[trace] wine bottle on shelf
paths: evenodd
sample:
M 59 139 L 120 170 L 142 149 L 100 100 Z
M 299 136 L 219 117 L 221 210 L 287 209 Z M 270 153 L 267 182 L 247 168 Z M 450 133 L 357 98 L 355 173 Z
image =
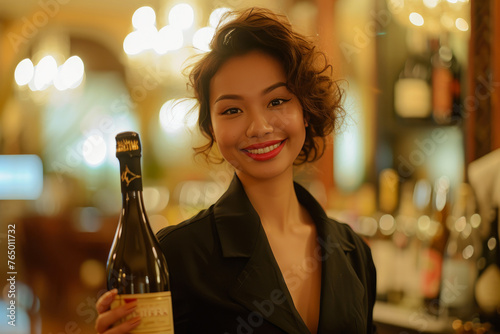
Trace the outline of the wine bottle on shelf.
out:
M 395 246 L 391 239 L 395 228 L 395 220 L 393 215 L 398 207 L 399 187 L 399 177 L 397 173 L 394 169 L 387 168 L 381 171 L 379 178 L 378 201 L 378 211 L 373 215 L 378 224 L 377 235 L 370 243 L 374 260 L 377 264 L 377 299 L 384 301 L 395 303 L 399 297 L 394 295 L 395 279 L 395 268 L 393 260 L 396 250 Z
M 447 224 L 450 231 L 450 236 L 446 245 L 443 262 L 441 289 L 440 296 L 440 300 L 450 316 L 458 317 L 462 319 L 469 319 L 474 312 L 473 301 L 474 295 L 473 291 L 475 282 L 477 275 L 477 261 L 481 253 L 481 241 L 478 229 L 481 222 L 480 216 L 476 213 L 475 200 L 472 189 L 466 182 L 459 186 L 457 197 Z
M 408 180 L 404 182 L 402 186 L 400 207 L 396 215 L 396 229 L 393 235 L 392 239 L 396 249 L 395 255 L 391 260 L 395 266 L 394 287 L 401 290 L 401 304 L 410 308 L 419 308 L 422 303 L 422 296 L 420 292 L 420 280 L 419 255 L 421 243 L 417 236 L 418 222 L 420 216 L 427 214 L 427 200 L 424 193 L 427 190 L 425 186 L 429 184 L 425 179 L 420 179 L 415 182 Z
M 448 178 L 441 177 L 436 180 L 434 188 L 433 209 L 433 213 L 427 230 L 431 239 L 428 245 L 424 250 L 422 257 L 423 258 L 422 285 L 422 291 L 427 311 L 431 314 L 436 316 L 441 314 L 441 307 L 439 297 L 442 273 L 443 255 L 449 235 L 449 231 L 446 225 L 449 212 L 449 190 L 450 184 Z
M 119 306 L 131 301 L 137 300 L 138 304 L 137 310 L 121 322 L 139 315 L 142 319 L 140 325 L 134 329 L 131 333 L 173 333 L 173 319 L 169 275 L 166 261 L 158 242 L 150 226 L 143 201 L 141 165 L 141 145 L 139 135 L 134 132 L 121 132 L 116 137 L 116 155 L 120 163 L 120 174 L 122 198 L 122 208 L 118 225 L 107 262 L 107 281 L 108 289 L 118 288 L 118 294 L 110 308 Z
M 407 43 L 410 54 L 406 60 L 397 80 L 394 86 L 394 108 L 397 116 L 404 119 L 430 119 L 432 112 L 432 91 L 431 84 L 432 66 L 430 60 L 430 54 L 428 50 L 428 43 L 427 36 L 421 32 L 417 31 L 410 31 L 407 36 Z
M 460 68 L 457 60 L 454 55 L 453 50 L 448 46 L 447 36 L 442 36 L 440 40 L 433 40 L 431 44 L 433 45 L 433 53 L 431 61 L 432 65 L 432 103 L 433 117 L 436 123 L 441 124 L 448 124 L 460 117 Z

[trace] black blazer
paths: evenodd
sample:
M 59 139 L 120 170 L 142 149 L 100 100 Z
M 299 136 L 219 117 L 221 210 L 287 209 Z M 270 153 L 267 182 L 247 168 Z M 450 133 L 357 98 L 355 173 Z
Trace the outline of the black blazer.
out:
M 175 334 L 190 333 L 252 334 L 261 333 L 309 333 L 308 329 L 295 308 L 281 272 L 272 252 L 258 215 L 252 206 L 239 179 L 235 176 L 228 189 L 215 204 L 185 222 L 162 229 L 157 235 L 169 267 L 172 294 L 175 329 Z M 329 219 L 317 201 L 302 187 L 295 183 L 295 190 L 300 202 L 309 212 L 317 226 L 318 240 L 318 254 L 322 261 L 322 282 L 318 333 L 373 333 L 372 313 L 376 292 L 375 269 L 369 248 L 349 226 Z

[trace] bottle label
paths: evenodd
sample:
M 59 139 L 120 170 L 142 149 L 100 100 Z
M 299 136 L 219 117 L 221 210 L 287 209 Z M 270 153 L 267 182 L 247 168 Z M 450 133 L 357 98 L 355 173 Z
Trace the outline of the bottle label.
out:
M 473 262 L 464 260 L 448 259 L 443 262 L 442 277 L 442 283 L 440 295 L 440 299 L 446 307 L 465 307 L 470 303 L 472 303 L 474 282 L 476 278 L 476 273 L 474 269 Z
M 397 81 L 394 88 L 394 105 L 396 112 L 400 117 L 407 118 L 424 118 L 430 116 L 431 112 L 431 89 L 429 85 L 426 81 L 420 79 L 404 78 Z
M 139 140 L 135 139 L 124 139 L 120 140 L 117 140 L 116 151 L 118 153 L 134 151 L 140 150 Z
M 135 311 L 115 324 L 115 326 L 120 324 L 137 316 L 141 317 L 141 324 L 129 333 L 146 333 L 151 334 L 155 333 L 170 334 L 174 334 L 173 323 L 172 305 L 171 298 L 171 292 L 162 292 L 139 294 L 125 294 L 117 295 L 111 306 L 112 309 L 130 302 L 137 300 L 138 305 Z

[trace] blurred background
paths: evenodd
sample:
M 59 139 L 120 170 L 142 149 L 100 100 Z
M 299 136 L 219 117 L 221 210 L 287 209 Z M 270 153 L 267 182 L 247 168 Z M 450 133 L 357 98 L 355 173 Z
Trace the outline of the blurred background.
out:
M 191 147 L 204 142 L 195 126 L 196 116 L 187 112 L 194 106 L 183 69 L 195 55 L 204 53 L 223 12 L 256 5 L 270 8 L 286 15 L 297 30 L 318 41 L 334 65 L 334 74 L 346 91 L 345 108 L 348 115 L 344 124 L 330 139 L 324 157 L 310 168 L 297 169 L 296 178 L 317 197 L 329 215 L 352 226 L 370 244 L 378 272 L 377 303 L 374 316 L 382 333 L 480 333 L 500 331 L 500 277 L 498 243 L 498 208 L 500 201 L 500 53 L 500 3 L 495 0 L 111 0 L 0 0 L 0 269 L 1 275 L 0 328 L 1 333 L 94 333 L 95 301 L 106 290 L 105 264 L 122 205 L 114 138 L 122 130 L 139 131 L 143 144 L 144 198 L 153 230 L 179 222 L 213 203 L 224 192 L 234 172 L 226 165 L 209 165 L 194 158 Z M 15 323 L 11 316 L 15 300 Z

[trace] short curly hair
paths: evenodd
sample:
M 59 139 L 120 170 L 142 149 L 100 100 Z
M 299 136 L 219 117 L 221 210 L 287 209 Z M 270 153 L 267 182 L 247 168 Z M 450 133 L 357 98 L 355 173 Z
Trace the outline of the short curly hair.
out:
M 259 50 L 277 58 L 283 64 L 287 79 L 287 88 L 300 100 L 307 123 L 305 143 L 295 162 L 296 165 L 317 160 L 322 156 L 325 150 L 326 136 L 336 129 L 345 114 L 342 104 L 344 94 L 337 81 L 332 79 L 332 67 L 328 62 L 325 54 L 317 49 L 313 42 L 302 35 L 292 30 L 292 26 L 285 17 L 262 8 L 252 8 L 237 12 L 229 12 L 225 17 L 228 21 L 218 27 L 210 45 L 211 51 L 202 56 L 200 60 L 194 64 L 189 75 L 189 84 L 194 90 L 194 95 L 198 102 L 199 111 L 198 126 L 202 134 L 210 141 L 206 145 L 193 148 L 197 154 L 203 154 L 208 159 L 215 140 L 212 131 L 209 97 L 211 79 L 225 62 L 232 57 L 243 55 L 254 50 Z

